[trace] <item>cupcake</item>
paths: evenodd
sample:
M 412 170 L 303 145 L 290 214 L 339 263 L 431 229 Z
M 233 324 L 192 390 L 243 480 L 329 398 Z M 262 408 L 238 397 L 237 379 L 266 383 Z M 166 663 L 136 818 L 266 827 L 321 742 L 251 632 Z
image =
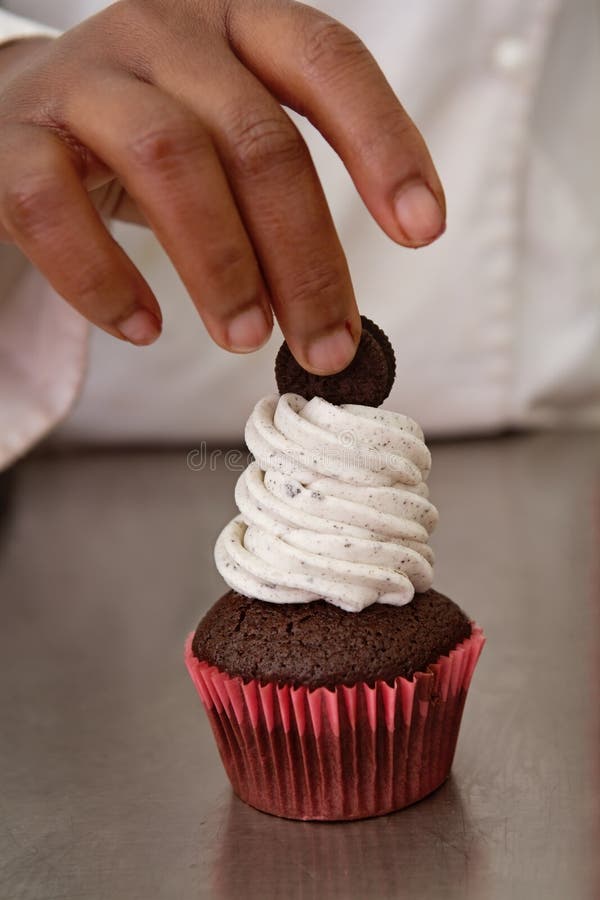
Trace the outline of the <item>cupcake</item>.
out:
M 450 771 L 467 690 L 484 640 L 481 631 L 452 600 L 433 589 L 433 556 L 427 541 L 439 518 L 426 489 L 431 459 L 418 424 L 405 416 L 375 407 L 393 380 L 391 349 L 383 333 L 367 322 L 353 372 L 312 383 L 301 369 L 295 382 L 288 369 L 297 365 L 289 354 L 278 358 L 278 385 L 301 389 L 259 399 L 247 423 L 245 437 L 254 459 L 238 479 L 235 495 L 239 513 L 219 534 L 214 561 L 230 590 L 213 605 L 186 643 L 186 664 L 209 717 L 223 763 L 237 795 L 252 806 L 274 815 L 303 820 L 349 820 L 390 813 L 423 798 L 442 784 Z M 368 362 L 374 351 L 387 360 L 387 380 Z

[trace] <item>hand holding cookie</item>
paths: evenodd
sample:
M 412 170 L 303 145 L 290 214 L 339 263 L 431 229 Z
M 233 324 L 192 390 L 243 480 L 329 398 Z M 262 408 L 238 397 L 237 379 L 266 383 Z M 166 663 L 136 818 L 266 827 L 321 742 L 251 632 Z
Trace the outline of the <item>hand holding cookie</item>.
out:
M 109 234 L 97 211 L 150 225 L 168 253 L 214 341 L 231 352 L 251 352 L 267 340 L 276 315 L 292 355 L 307 371 L 324 376 L 344 369 L 354 355 L 362 331 L 346 261 L 318 178 L 305 143 L 281 104 L 304 114 L 338 152 L 370 212 L 391 239 L 410 248 L 431 242 L 443 231 L 445 212 L 443 191 L 426 146 L 371 55 L 355 34 L 317 10 L 288 0 L 120 0 L 55 41 L 27 41 L 0 49 L 0 239 L 15 243 L 71 305 L 92 322 L 114 336 L 141 345 L 152 343 L 161 332 L 161 309 L 146 280 Z

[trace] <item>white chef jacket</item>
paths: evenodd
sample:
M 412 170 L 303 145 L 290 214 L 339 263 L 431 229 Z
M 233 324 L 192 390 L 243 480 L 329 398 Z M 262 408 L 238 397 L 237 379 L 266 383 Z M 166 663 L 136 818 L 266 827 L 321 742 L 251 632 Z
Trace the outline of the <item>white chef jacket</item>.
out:
M 447 192 L 448 231 L 434 246 L 414 251 L 395 246 L 370 219 L 340 161 L 313 128 L 297 118 L 320 173 L 350 265 L 360 309 L 389 333 L 397 354 L 397 378 L 387 406 L 417 418 L 430 436 L 487 432 L 511 427 L 600 426 L 600 12 L 593 0 L 375 0 L 323 0 L 317 5 L 360 33 L 427 140 Z M 255 355 L 235 356 L 213 345 L 165 255 L 149 231 L 117 224 L 115 234 L 150 282 L 164 310 L 164 333 L 155 345 L 140 350 L 87 326 L 29 266 L 19 269 L 11 248 L 0 248 L 0 459 L 7 463 L 71 413 L 55 432 L 55 439 L 104 442 L 239 441 L 247 414 L 258 397 L 275 390 L 272 368 L 280 333 Z M 24 35 L 31 26 L 11 16 L 9 11 L 64 29 L 106 5 L 98 0 L 0 0 L 0 36 Z

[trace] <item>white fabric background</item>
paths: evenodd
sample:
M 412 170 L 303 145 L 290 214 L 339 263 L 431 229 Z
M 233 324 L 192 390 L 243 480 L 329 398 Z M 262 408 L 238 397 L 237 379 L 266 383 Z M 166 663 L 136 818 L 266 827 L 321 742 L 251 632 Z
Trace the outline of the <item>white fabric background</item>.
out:
M 387 405 L 416 417 L 431 435 L 483 431 L 505 427 L 600 422 L 600 114 L 600 46 L 597 5 L 591 0 L 573 3 L 556 0 L 409 0 L 400 4 L 395 0 L 325 0 L 317 5 L 346 22 L 363 37 L 425 135 L 445 185 L 449 209 L 447 234 L 433 247 L 411 252 L 393 245 L 370 219 L 339 160 L 308 124 L 301 123 L 323 181 L 349 261 L 361 310 L 381 324 L 393 340 L 399 360 L 396 384 Z M 129 226 L 117 226 L 117 234 L 153 285 L 165 313 L 165 333 L 154 347 L 138 350 L 93 330 L 87 379 L 80 402 L 56 439 L 108 441 L 239 439 L 248 411 L 259 396 L 273 390 L 272 365 L 280 335 L 256 355 L 235 357 L 212 345 L 173 270 L 150 235 Z M 63 28 L 105 5 L 95 2 L 14 0 L 4 7 Z

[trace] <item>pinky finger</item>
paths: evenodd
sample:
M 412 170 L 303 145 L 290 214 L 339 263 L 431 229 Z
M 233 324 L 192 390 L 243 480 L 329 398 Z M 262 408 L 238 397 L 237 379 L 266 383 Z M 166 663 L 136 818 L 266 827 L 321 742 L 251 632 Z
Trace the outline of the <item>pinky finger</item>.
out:
M 12 141 L 3 135 L 0 153 L 0 240 L 8 239 L 17 246 L 71 305 L 88 320 L 114 336 L 137 345 L 149 345 L 160 335 L 162 324 L 161 311 L 154 295 L 138 270 L 108 232 L 84 188 L 67 149 L 54 136 L 38 132 L 34 137 L 13 134 L 14 146 L 28 147 L 25 153 L 11 153 Z

